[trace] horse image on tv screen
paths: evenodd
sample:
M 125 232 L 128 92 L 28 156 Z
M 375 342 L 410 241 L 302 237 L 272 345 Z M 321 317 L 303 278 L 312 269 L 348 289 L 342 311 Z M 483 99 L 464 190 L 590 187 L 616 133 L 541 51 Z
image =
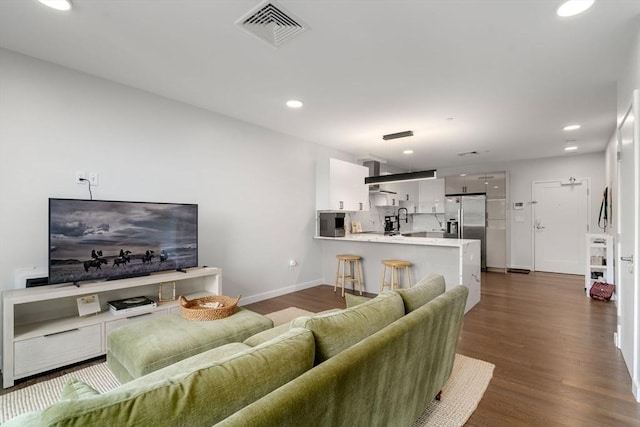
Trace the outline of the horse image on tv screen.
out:
M 197 240 L 198 206 L 194 204 L 181 204 L 59 199 L 49 199 L 49 284 L 132 277 L 167 270 L 173 270 L 197 266 Z

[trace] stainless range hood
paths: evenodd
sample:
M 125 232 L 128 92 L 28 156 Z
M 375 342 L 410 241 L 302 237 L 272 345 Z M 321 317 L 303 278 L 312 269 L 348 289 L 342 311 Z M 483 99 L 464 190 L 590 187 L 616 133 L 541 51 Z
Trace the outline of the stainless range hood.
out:
M 374 177 L 380 177 L 380 162 L 372 160 L 370 161 L 364 161 L 362 165 L 369 168 L 369 178 L 365 178 L 365 184 L 368 179 Z M 369 192 L 372 193 L 398 194 L 396 192 L 386 189 L 379 184 L 374 184 L 369 186 Z

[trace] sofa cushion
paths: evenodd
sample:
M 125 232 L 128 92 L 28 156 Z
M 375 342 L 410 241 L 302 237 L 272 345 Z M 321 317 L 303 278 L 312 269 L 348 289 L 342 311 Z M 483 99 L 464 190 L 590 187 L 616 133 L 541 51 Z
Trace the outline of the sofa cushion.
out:
M 291 327 L 291 322 L 289 322 L 264 331 L 258 333 L 246 339 L 243 343 L 253 347 L 263 343 L 272 339 L 288 331 Z M 328 313 L 338 312 L 341 309 L 331 309 L 315 314 L 320 315 Z
M 79 380 L 72 378 L 67 382 L 63 388 L 61 395 L 60 400 L 71 400 L 78 399 L 95 396 L 101 394 L 90 386 Z
M 372 298 L 364 296 L 349 294 L 350 293 L 345 293 L 345 299 L 346 307 L 349 308 L 354 307 L 358 305 L 368 301 L 372 299 Z
M 277 337 L 290 330 L 290 323 L 286 323 L 275 327 L 258 333 L 246 339 L 243 343 L 250 346 L 254 347 L 270 340 Z
M 319 364 L 365 338 L 380 330 L 404 315 L 404 307 L 402 298 L 395 291 L 386 291 L 369 301 L 355 307 L 315 316 L 302 316 L 292 321 L 291 326 L 309 329 L 314 335 L 316 346 L 315 364 Z
M 313 366 L 314 354 L 314 338 L 308 330 L 293 329 L 270 341 L 253 348 L 241 343 L 232 343 L 205 352 L 179 362 L 132 381 L 106 393 L 90 398 L 61 401 L 42 411 L 41 425 L 142 425 L 165 426 L 173 425 L 210 426 L 302 374 Z
M 442 275 L 432 273 L 422 278 L 413 288 L 400 289 L 396 290 L 403 300 L 405 308 L 405 313 L 409 313 L 414 310 L 424 305 L 445 292 L 445 281 Z

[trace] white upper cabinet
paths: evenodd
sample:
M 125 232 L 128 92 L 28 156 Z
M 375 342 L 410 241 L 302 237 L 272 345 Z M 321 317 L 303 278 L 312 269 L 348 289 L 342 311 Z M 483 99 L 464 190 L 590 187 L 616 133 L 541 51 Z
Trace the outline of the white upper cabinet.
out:
M 449 176 L 445 178 L 445 194 L 449 195 L 456 194 L 470 194 L 485 193 L 488 199 L 506 199 L 506 174 L 503 170 L 502 172 L 496 172 L 476 174 L 468 174 Z
M 418 197 L 418 213 L 444 213 L 445 205 L 445 181 L 443 177 L 438 179 L 433 179 L 418 181 L 419 196 Z
M 487 181 L 486 191 L 487 199 L 490 200 L 502 199 L 506 199 L 506 172 L 495 172 L 493 173 L 486 173 L 486 183 Z
M 382 193 L 374 193 L 371 197 L 374 206 L 390 206 L 403 207 L 408 209 L 409 213 L 416 213 L 414 206 L 417 206 L 418 190 L 418 183 L 415 181 L 408 181 L 406 182 L 400 182 L 386 183 L 383 187 L 384 189 L 395 193 L 396 194 Z
M 368 186 L 364 184 L 364 180 L 368 175 L 368 168 L 355 164 L 336 159 L 331 158 L 327 160 L 318 162 L 316 168 L 316 210 L 324 210 L 365 211 L 369 209 L 369 197 Z
M 447 176 L 445 179 L 445 192 L 447 195 L 456 194 L 463 194 L 486 193 L 485 174 L 464 174 L 462 175 Z
M 403 182 L 393 183 L 393 190 L 397 193 L 396 195 L 399 202 L 417 202 L 419 190 L 418 189 L 419 184 L 418 181 L 407 181 Z

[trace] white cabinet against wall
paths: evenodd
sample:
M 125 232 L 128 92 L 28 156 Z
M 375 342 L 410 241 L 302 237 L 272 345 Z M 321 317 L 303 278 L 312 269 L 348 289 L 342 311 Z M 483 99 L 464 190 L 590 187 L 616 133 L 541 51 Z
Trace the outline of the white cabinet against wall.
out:
M 487 223 L 486 234 L 486 268 L 506 269 L 506 206 L 506 201 L 503 199 L 488 199 L 486 202 Z
M 499 172 L 487 173 L 485 177 L 486 187 L 486 191 L 487 199 L 506 199 L 506 171 Z
M 469 194 L 486 193 L 486 188 L 484 174 L 460 174 L 462 175 L 447 176 L 445 179 L 445 192 L 447 195 L 458 194 Z
M 415 213 L 417 204 L 416 202 L 418 195 L 418 182 L 414 181 L 409 181 L 405 182 L 398 182 L 388 183 L 381 185 L 381 188 L 392 193 L 379 192 L 371 193 L 372 206 L 390 206 L 407 208 L 410 213 Z
M 327 160 L 318 162 L 316 170 L 316 210 L 328 210 L 361 211 L 368 210 L 369 206 L 369 195 L 368 186 L 364 184 L 364 180 L 368 175 L 368 168 L 355 164 L 336 159 L 331 158 Z
M 587 242 L 585 282 L 585 290 L 588 296 L 592 285 L 596 282 L 602 282 L 614 284 L 613 259 L 613 236 L 606 234 L 587 234 L 586 238 Z
M 72 285 L 50 286 L 9 290 L 3 292 L 3 350 L 2 371 L 4 388 L 13 386 L 15 380 L 105 354 L 107 334 L 118 327 L 152 317 L 166 315 L 179 308 L 178 301 L 164 302 L 141 312 L 114 316 L 109 310 L 107 301 L 143 295 L 157 300 L 159 283 L 175 281 L 176 295 L 184 295 L 190 298 L 221 294 L 221 272 L 219 268 L 206 267 L 188 269 L 186 273 L 180 272 L 159 273 L 143 277 L 82 284 L 78 288 Z M 102 311 L 97 314 L 79 317 L 76 298 L 97 293 Z
M 418 213 L 445 213 L 445 178 L 440 178 L 438 179 L 432 179 L 419 181 L 418 184 L 419 193 L 418 200 Z
M 405 202 L 409 201 L 416 202 L 418 198 L 418 189 L 419 181 L 407 181 L 405 182 L 400 182 L 394 183 L 390 188 L 397 193 L 397 197 L 399 202 Z
M 375 193 L 370 193 L 370 198 L 372 206 L 383 207 L 391 206 L 398 207 L 399 203 L 397 194 L 394 194 L 377 192 Z

